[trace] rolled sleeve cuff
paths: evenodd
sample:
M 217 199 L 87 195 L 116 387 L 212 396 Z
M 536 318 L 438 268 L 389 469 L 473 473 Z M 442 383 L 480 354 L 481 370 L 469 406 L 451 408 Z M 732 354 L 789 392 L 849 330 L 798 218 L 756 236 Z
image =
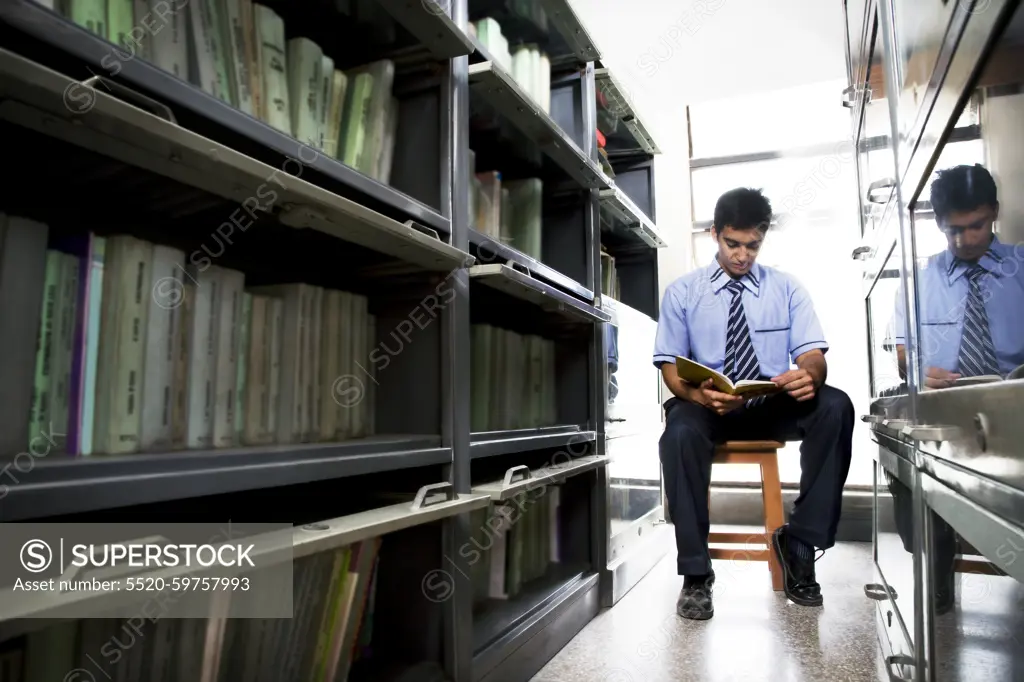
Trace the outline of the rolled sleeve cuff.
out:
M 816 340 L 814 341 L 806 342 L 792 349 L 791 356 L 794 362 L 801 355 L 813 349 L 820 349 L 824 354 L 830 348 L 827 342 L 823 340 Z
M 676 356 L 670 355 L 655 354 L 653 358 L 653 362 L 654 366 L 660 368 L 662 364 L 669 363 L 676 363 Z

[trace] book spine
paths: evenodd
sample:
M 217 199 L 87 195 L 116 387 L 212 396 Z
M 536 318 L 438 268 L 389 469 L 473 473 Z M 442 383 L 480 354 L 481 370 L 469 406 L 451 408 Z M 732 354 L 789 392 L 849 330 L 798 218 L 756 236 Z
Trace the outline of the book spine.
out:
M 211 448 L 213 443 L 213 382 L 216 365 L 217 329 L 215 313 L 219 299 L 219 279 L 211 269 L 202 272 L 194 271 L 197 278 L 192 330 L 189 341 L 189 393 L 186 442 L 189 448 Z
M 281 131 L 291 135 L 292 131 L 288 84 L 288 74 L 284 24 L 280 17 L 270 9 L 261 5 L 254 5 L 256 18 L 255 22 L 261 60 L 260 66 L 263 78 L 262 87 L 262 105 L 265 109 L 263 115 L 265 122 Z
M 264 417 L 261 421 L 265 424 L 266 433 L 271 441 L 276 440 L 279 432 L 279 415 L 277 407 L 281 396 L 282 349 L 285 320 L 284 305 L 282 299 L 274 298 L 271 303 L 268 319 L 269 326 L 268 333 L 269 338 L 267 364 L 267 385 L 266 402 L 263 408 Z
M 142 405 L 141 448 L 145 450 L 165 450 L 172 446 L 173 432 L 174 373 L 181 300 L 184 288 L 183 273 L 185 254 L 179 250 L 163 246 L 156 246 L 153 250 L 153 265 L 147 292 L 151 299 L 144 356 L 145 378 Z
M 248 379 L 248 360 L 252 329 L 250 322 L 252 311 L 252 294 L 243 292 L 238 324 L 239 328 L 239 334 L 236 352 L 236 377 L 234 423 L 234 439 L 235 443 L 241 443 L 244 433 L 246 409 L 246 387 Z
M 215 267 L 220 284 L 220 295 L 216 309 L 215 316 L 219 327 L 217 332 L 214 421 L 214 432 L 213 436 L 215 449 L 234 446 L 235 422 L 235 392 L 238 380 L 238 373 L 237 369 L 241 310 L 244 284 L 244 276 L 241 272 Z
M 79 263 L 77 257 L 63 252 L 60 256 L 60 277 L 54 321 L 55 327 L 50 359 L 51 371 L 49 397 L 50 401 L 49 410 L 51 427 L 55 435 L 55 451 L 66 451 L 70 402 L 70 381 L 75 322 Z
M 250 71 L 252 62 L 248 60 L 246 44 L 245 6 L 248 0 L 224 0 L 224 19 L 227 31 L 226 54 L 234 76 L 233 81 L 234 95 L 237 107 L 245 113 L 250 115 L 254 115 L 253 100 L 251 87 L 252 77 Z
M 115 454 L 134 452 L 139 449 L 140 442 L 142 397 L 144 382 L 145 341 L 150 299 L 149 275 L 153 262 L 153 245 L 137 239 L 128 238 L 125 250 L 125 262 L 121 280 L 123 309 L 118 331 L 120 339 L 116 364 L 115 394 L 117 398 L 109 426 L 111 434 L 109 452 Z
M 51 349 L 54 341 L 53 337 L 61 267 L 61 253 L 52 250 L 47 252 L 44 285 L 37 345 L 31 416 L 27 444 L 30 445 L 42 436 L 50 434 L 50 401 Z

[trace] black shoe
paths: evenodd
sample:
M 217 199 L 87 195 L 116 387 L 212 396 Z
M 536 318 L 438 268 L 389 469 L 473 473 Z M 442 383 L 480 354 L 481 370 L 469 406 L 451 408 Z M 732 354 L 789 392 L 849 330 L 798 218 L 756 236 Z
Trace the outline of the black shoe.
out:
M 698 578 L 685 577 L 684 584 L 677 601 L 677 614 L 684 618 L 695 620 L 706 620 L 711 618 L 714 613 L 712 595 L 715 576 L 713 572 L 709 575 Z
M 821 606 L 823 602 L 820 587 L 815 578 L 815 560 L 813 556 L 805 559 L 797 556 L 789 548 L 788 526 L 783 525 L 773 533 L 772 543 L 774 552 L 784 572 L 784 590 L 787 597 L 794 603 L 804 606 Z

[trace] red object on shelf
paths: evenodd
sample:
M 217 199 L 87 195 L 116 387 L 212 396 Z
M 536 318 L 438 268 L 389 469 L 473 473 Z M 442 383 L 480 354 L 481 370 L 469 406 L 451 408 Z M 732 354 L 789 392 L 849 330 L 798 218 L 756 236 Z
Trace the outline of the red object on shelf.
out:
M 603 149 L 606 145 L 606 137 L 602 134 L 600 130 L 596 130 L 597 139 L 598 147 Z

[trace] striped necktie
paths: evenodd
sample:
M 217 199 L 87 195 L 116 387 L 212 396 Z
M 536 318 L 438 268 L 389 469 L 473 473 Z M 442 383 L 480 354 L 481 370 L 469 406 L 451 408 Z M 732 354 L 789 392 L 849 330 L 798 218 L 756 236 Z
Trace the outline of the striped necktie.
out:
M 743 283 L 734 279 L 727 286 L 732 295 L 729 312 L 726 341 L 725 363 L 724 368 L 726 374 L 734 384 L 739 381 L 759 379 L 760 373 L 759 363 L 750 336 L 742 301 Z M 765 397 L 759 396 L 748 401 L 747 406 L 753 406 L 762 402 Z
M 958 358 L 960 375 L 967 377 L 994 374 L 998 374 L 998 367 L 980 286 L 980 278 L 988 272 L 979 265 L 975 265 L 966 273 L 969 283 L 969 289 L 965 309 L 962 335 Z

